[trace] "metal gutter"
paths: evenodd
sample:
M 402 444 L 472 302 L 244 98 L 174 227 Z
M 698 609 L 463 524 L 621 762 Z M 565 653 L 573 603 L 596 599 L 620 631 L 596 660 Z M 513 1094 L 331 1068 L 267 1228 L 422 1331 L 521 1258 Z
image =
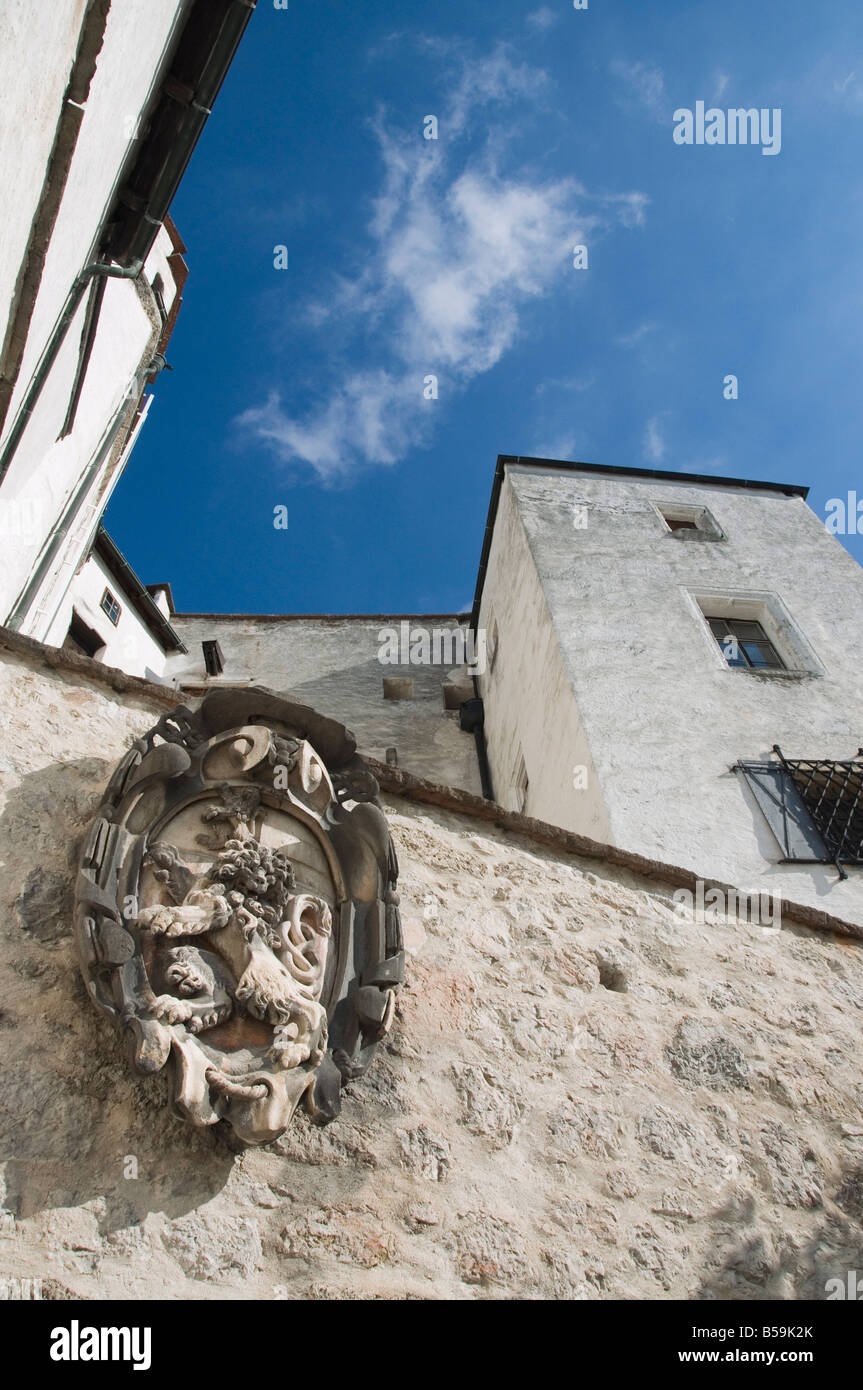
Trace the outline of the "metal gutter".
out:
M 34 374 L 27 393 L 0 454 L 0 484 L 8 471 L 21 439 L 64 341 L 69 328 L 90 282 L 96 276 L 124 279 L 136 279 L 144 265 L 140 260 L 125 267 L 95 262 L 84 269 L 73 284 Z
M 107 277 L 101 276 L 92 280 L 81 338 L 78 362 L 67 412 L 58 439 L 64 438 L 72 432 L 95 342 L 107 281 Z
M 73 284 L 0 455 L 0 484 L 5 477 L 86 289 L 94 276 L 137 279 L 149 254 L 255 6 L 258 0 L 196 0 L 183 28 L 144 137 L 97 240 L 101 259 L 84 268 Z
M 169 208 L 258 0 L 196 0 L 171 58 L 169 69 L 161 83 L 159 98 L 147 122 L 147 132 L 132 168 L 119 189 L 105 251 L 122 264 L 146 258 Z
M 31 610 L 58 554 L 62 543 L 68 535 L 105 459 L 114 445 L 128 411 L 131 388 L 120 404 L 76 490 L 43 548 L 36 565 L 6 620 L 6 624 L 12 631 L 18 631 Z

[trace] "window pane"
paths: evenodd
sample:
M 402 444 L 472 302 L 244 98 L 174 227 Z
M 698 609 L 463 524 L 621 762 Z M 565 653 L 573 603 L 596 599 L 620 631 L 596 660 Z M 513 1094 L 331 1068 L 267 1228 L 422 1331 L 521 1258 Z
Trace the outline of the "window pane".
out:
M 752 666 L 757 667 L 775 669 L 782 667 L 782 663 L 771 644 L 764 638 L 761 642 L 742 641 L 741 646 Z
M 729 666 L 738 667 L 745 667 L 749 664 L 742 648 L 734 635 L 724 638 L 720 644 L 723 655 Z

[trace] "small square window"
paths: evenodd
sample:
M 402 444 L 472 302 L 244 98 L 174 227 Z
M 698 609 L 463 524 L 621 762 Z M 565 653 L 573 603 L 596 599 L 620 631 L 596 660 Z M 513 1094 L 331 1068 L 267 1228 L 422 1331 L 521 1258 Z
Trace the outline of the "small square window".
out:
M 118 601 L 108 588 L 106 588 L 101 599 L 100 606 L 114 626 L 117 626 L 122 609 Z
M 759 622 L 732 618 L 718 618 L 705 615 L 711 630 L 719 645 L 727 664 L 732 667 L 760 670 L 770 670 L 785 669 L 785 665 Z
M 654 507 L 666 528 L 666 533 L 682 540 L 699 541 L 725 541 L 725 534 L 709 509 L 705 506 L 679 503 L 653 503 Z

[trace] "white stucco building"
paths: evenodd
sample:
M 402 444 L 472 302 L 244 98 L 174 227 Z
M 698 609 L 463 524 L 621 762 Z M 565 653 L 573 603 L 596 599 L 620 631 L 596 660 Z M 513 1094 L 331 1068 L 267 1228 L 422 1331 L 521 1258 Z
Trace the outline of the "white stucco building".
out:
M 70 594 L 95 538 L 97 527 L 149 408 L 148 388 L 163 368 L 186 274 L 183 245 L 167 211 L 256 0 L 55 0 L 49 5 L 7 0 L 0 13 L 0 179 L 7 194 L 0 236 L 0 533 L 5 561 L 0 572 L 0 622 L 28 636 L 57 643 L 60 618 L 71 613 Z
M 494 796 L 509 808 L 746 890 L 778 894 L 861 920 L 863 908 L 862 850 L 863 762 L 856 761 L 861 739 L 863 571 L 807 506 L 803 487 L 503 456 L 498 462 L 473 617 L 488 632 L 489 670 L 478 678 Z
M 88 555 L 68 588 L 45 640 L 47 644 L 71 650 L 132 675 L 158 683 L 166 683 L 166 668 L 172 656 L 184 653 L 186 649 L 172 625 L 173 601 L 169 584 L 144 586 L 106 531 L 100 526 Z

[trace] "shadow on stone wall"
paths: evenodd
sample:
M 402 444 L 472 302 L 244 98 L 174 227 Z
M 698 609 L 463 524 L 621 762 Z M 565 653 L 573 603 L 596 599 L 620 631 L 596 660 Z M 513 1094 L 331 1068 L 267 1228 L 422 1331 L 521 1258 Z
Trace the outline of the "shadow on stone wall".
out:
M 800 1244 L 788 1234 L 779 1235 L 759 1221 L 758 1203 L 752 1195 L 730 1202 L 715 1214 L 718 1227 L 716 1241 L 718 1261 L 703 1278 L 693 1297 L 710 1300 L 826 1300 L 828 1280 L 839 1278 L 845 1284 L 848 1271 L 858 1271 L 863 1279 L 863 1234 L 859 1204 L 855 1213 L 853 1193 L 861 1191 L 861 1170 L 848 1170 L 835 1200 L 847 1208 L 849 1216 L 827 1211 L 809 1238 Z
M 6 1209 L 22 1220 L 46 1209 L 75 1207 L 99 1197 L 101 1234 L 139 1222 L 151 1210 L 173 1217 L 192 1211 L 221 1191 L 237 1158 L 215 1132 L 197 1132 L 173 1116 L 168 1103 L 169 1081 L 164 1073 L 149 1078 L 132 1073 L 121 1039 L 90 1003 L 79 970 L 73 935 L 73 899 L 75 867 L 81 840 L 98 807 L 114 763 L 88 758 L 54 765 L 25 776 L 9 794 L 0 821 L 0 859 L 5 867 L 2 891 L 4 918 L 0 933 L 0 1037 L 5 1077 L 0 1122 L 0 1159 L 6 1164 Z

